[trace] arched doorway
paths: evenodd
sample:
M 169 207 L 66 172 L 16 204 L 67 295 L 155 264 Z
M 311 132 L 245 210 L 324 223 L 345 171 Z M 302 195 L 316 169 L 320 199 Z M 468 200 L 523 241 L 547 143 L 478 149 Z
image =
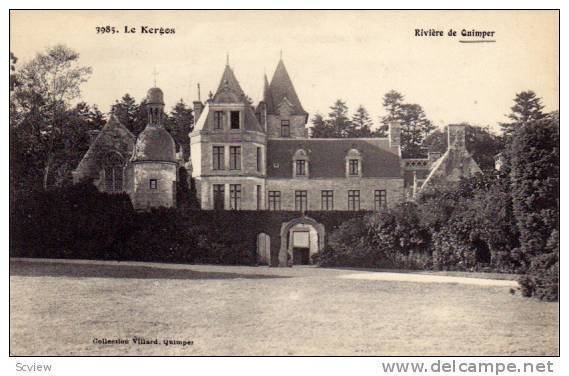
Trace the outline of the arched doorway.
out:
M 324 226 L 313 219 L 309 217 L 299 217 L 281 225 L 281 245 L 279 253 L 279 266 L 287 266 L 290 264 L 300 265 L 305 264 L 310 264 L 312 261 L 312 256 L 323 249 L 325 232 Z
M 271 265 L 271 258 L 270 236 L 265 233 L 259 233 L 257 237 L 257 263 L 264 265 Z

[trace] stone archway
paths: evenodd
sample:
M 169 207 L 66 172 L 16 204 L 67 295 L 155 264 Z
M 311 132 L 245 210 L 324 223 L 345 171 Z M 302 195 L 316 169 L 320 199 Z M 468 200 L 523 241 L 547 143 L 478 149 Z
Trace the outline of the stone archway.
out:
M 307 232 L 311 232 L 311 228 L 315 231 L 316 237 L 312 237 L 316 252 L 322 251 L 325 243 L 325 226 L 310 217 L 303 216 L 282 224 L 280 233 L 281 243 L 279 254 L 279 266 L 289 266 L 289 260 L 293 259 L 291 243 L 291 230 L 298 229 L 305 228 Z

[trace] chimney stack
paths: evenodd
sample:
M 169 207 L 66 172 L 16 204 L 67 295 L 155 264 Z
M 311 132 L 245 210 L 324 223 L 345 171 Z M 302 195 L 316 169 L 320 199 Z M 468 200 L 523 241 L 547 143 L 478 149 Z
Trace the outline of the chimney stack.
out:
M 389 136 L 389 143 L 391 148 L 400 148 L 400 143 L 401 127 L 399 122 L 397 121 L 391 121 L 389 124 L 389 128 L 388 132 Z
M 465 142 L 465 137 L 466 125 L 462 124 L 456 124 L 452 125 L 448 125 L 448 150 L 466 151 Z
M 196 124 L 203 110 L 204 106 L 202 102 L 198 100 L 193 102 L 194 120 L 194 124 Z

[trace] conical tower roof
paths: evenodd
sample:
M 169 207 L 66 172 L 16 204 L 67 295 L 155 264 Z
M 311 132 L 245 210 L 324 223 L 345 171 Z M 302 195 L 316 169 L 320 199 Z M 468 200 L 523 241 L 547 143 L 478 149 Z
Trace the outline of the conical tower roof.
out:
M 234 92 L 239 95 L 243 95 L 244 93 L 237 79 L 236 78 L 234 73 L 230 66 L 227 64 L 225 67 L 223 74 L 216 93 L 217 94 L 225 90 L 230 90 Z
M 275 72 L 269 86 L 269 90 L 272 106 L 267 105 L 267 113 L 275 113 L 275 106 L 277 106 L 286 98 L 292 105 L 292 111 L 294 114 L 305 115 L 307 114 L 303 108 L 297 95 L 292 82 L 282 59 L 281 59 L 278 64 Z
M 264 101 L 266 106 L 267 106 L 267 111 L 274 109 L 274 105 L 270 88 L 267 76 L 266 77 L 266 73 L 264 76 L 264 82 L 263 101 Z

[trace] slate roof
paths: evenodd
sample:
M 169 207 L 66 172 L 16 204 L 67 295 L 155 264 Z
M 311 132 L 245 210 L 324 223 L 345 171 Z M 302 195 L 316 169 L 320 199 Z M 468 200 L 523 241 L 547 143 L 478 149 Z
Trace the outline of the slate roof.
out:
M 283 61 L 281 59 L 278 64 L 272 79 L 268 87 L 264 92 L 264 100 L 267 105 L 267 114 L 275 114 L 278 105 L 284 100 L 285 96 L 292 105 L 292 113 L 298 115 L 307 115 L 307 112 L 303 108 L 294 87 Z
M 243 121 L 243 129 L 251 131 L 264 132 L 263 128 L 259 123 L 255 114 L 249 103 L 245 100 L 246 96 L 241 87 L 233 71 L 228 64 L 226 65 L 216 93 L 211 101 L 207 101 L 193 130 L 213 130 L 213 118 L 212 109 L 209 103 L 218 104 L 246 104 L 243 112 L 244 116 Z
M 362 177 L 385 178 L 402 178 L 399 156 L 396 149 L 390 148 L 388 139 L 380 138 L 375 138 L 331 139 L 271 139 L 267 141 L 267 178 L 292 178 L 292 166 L 294 153 L 301 148 L 307 151 L 309 160 L 309 178 L 346 178 L 346 164 L 345 157 L 350 149 L 355 148 L 362 154 Z
M 441 183 L 452 182 L 458 182 L 462 178 L 472 176 L 478 173 L 482 173 L 481 169 L 469 153 L 465 150 L 461 150 L 449 149 L 443 156 L 436 161 L 421 188 L 423 190 L 430 186 Z
M 145 129 L 139 134 L 135 146 L 132 161 L 157 161 L 176 162 L 176 148 L 174 140 L 168 131 L 161 126 L 147 125 Z
M 233 71 L 229 65 L 226 65 L 216 92 L 216 95 L 221 92 L 227 88 L 239 95 L 245 95 Z
M 101 131 L 93 141 L 74 172 L 75 177 L 80 180 L 86 178 L 98 178 L 102 163 L 102 159 L 108 152 L 113 151 L 119 152 L 126 160 L 130 158 L 135 142 L 135 136 L 117 119 L 115 115 L 111 115 L 109 119 Z

